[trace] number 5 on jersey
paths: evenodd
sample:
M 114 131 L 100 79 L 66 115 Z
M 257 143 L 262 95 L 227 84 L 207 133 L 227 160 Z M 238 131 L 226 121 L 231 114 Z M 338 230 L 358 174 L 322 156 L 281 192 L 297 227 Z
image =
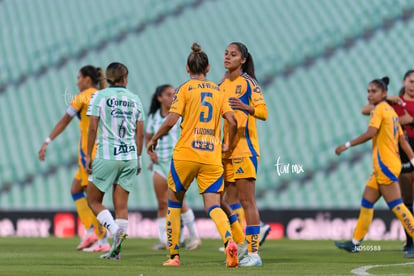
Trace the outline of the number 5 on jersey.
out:
M 205 111 L 200 112 L 200 122 L 209 122 L 212 118 L 212 107 L 213 109 L 211 102 L 209 102 L 209 100 L 211 101 L 212 99 L 212 93 L 210 92 L 202 92 L 201 95 L 201 105 L 208 108 L 208 110 L 207 115 Z

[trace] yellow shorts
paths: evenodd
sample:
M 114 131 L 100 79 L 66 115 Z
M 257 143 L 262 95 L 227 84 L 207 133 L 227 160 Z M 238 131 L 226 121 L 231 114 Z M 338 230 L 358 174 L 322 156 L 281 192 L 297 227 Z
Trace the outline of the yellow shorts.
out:
M 223 167 L 220 165 L 202 164 L 197 162 L 180 160 L 176 160 L 172 159 L 168 179 L 168 187 L 172 190 L 176 192 L 182 191 L 182 190 L 186 191 L 189 187 L 194 179 L 195 178 L 197 182 L 200 194 L 205 193 L 220 193 L 224 190 L 223 177 Z
M 378 185 L 389 185 L 393 183 L 394 182 L 398 182 L 398 178 L 401 170 L 401 167 L 397 168 L 399 169 L 389 170 L 388 168 L 376 169 L 375 168 L 366 183 L 366 186 L 379 190 Z
M 248 157 L 229 159 L 223 159 L 224 173 L 224 181 L 229 182 L 234 182 L 238 179 L 252 178 L 256 180 L 257 174 L 257 169 L 259 158 L 259 156 L 251 156 L 253 157 Z
M 82 187 L 86 187 L 88 184 L 88 176 L 89 176 L 86 171 L 86 149 L 83 149 L 80 144 L 79 146 L 78 165 L 79 168 L 78 169 L 76 173 L 74 178 L 81 181 L 81 185 Z M 96 153 L 96 145 L 95 143 L 92 154 L 92 158 L 94 158 Z

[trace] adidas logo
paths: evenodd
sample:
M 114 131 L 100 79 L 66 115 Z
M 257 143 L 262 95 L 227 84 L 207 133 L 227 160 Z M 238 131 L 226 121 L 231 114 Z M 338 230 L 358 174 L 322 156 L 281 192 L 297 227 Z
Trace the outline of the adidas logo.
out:
M 243 174 L 244 172 L 242 168 L 240 167 L 239 167 L 236 172 L 236 174 Z

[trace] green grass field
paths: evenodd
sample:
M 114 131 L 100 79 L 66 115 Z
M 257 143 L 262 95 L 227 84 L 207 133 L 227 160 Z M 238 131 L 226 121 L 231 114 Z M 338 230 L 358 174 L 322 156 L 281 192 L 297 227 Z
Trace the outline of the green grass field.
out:
M 363 266 L 376 266 L 366 270 L 360 270 L 361 275 L 414 275 L 414 259 L 404 259 L 401 250 L 401 241 L 368 241 L 363 245 L 370 246 L 381 246 L 380 252 L 365 251 L 353 255 L 335 248 L 332 241 L 299 241 L 287 240 L 267 241 L 261 248 L 263 267 L 228 269 L 224 265 L 225 255 L 217 250 L 222 243 L 218 240 L 203 240 L 203 244 L 198 250 L 192 251 L 181 250 L 181 267 L 162 267 L 161 263 L 166 259 L 167 251 L 151 251 L 150 248 L 156 240 L 127 239 L 123 246 L 122 257 L 120 261 L 99 259 L 99 253 L 77 252 L 75 248 L 78 242 L 78 238 L 65 239 L 51 238 L 0 238 L 0 275 L 163 275 L 167 276 L 180 275 L 243 275 L 355 275 L 351 271 Z

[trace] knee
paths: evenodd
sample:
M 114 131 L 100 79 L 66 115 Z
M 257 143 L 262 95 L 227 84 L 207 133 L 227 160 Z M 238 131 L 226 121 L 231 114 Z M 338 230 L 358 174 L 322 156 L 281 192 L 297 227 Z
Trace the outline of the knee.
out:
M 254 194 L 246 194 L 244 195 L 240 195 L 240 203 L 242 204 L 243 208 L 247 208 L 245 207 L 247 206 L 255 205 L 255 199 Z
M 159 202 L 158 207 L 158 211 L 161 212 L 166 212 L 168 208 L 168 206 L 167 202 L 161 201 L 163 202 Z
M 387 204 L 390 210 L 391 210 L 395 209 L 393 208 L 400 204 L 404 202 L 401 200 L 403 199 L 399 198 L 391 201 L 387 201 Z
M 86 198 L 87 200 L 87 202 L 91 209 L 92 208 L 93 210 L 93 205 L 94 207 L 96 203 L 97 202 L 92 199 L 93 198 L 88 197 Z
M 205 211 L 208 216 L 210 216 L 210 212 L 215 209 L 217 208 L 221 209 L 220 205 L 216 204 L 205 204 Z
M 211 207 L 213 206 L 205 206 L 205 211 L 208 216 L 210 216 L 210 214 L 211 210 L 215 209 Z
M 72 185 L 71 188 L 71 194 L 74 195 L 80 193 L 84 193 L 84 191 L 82 187 L 77 187 L 79 186 Z

